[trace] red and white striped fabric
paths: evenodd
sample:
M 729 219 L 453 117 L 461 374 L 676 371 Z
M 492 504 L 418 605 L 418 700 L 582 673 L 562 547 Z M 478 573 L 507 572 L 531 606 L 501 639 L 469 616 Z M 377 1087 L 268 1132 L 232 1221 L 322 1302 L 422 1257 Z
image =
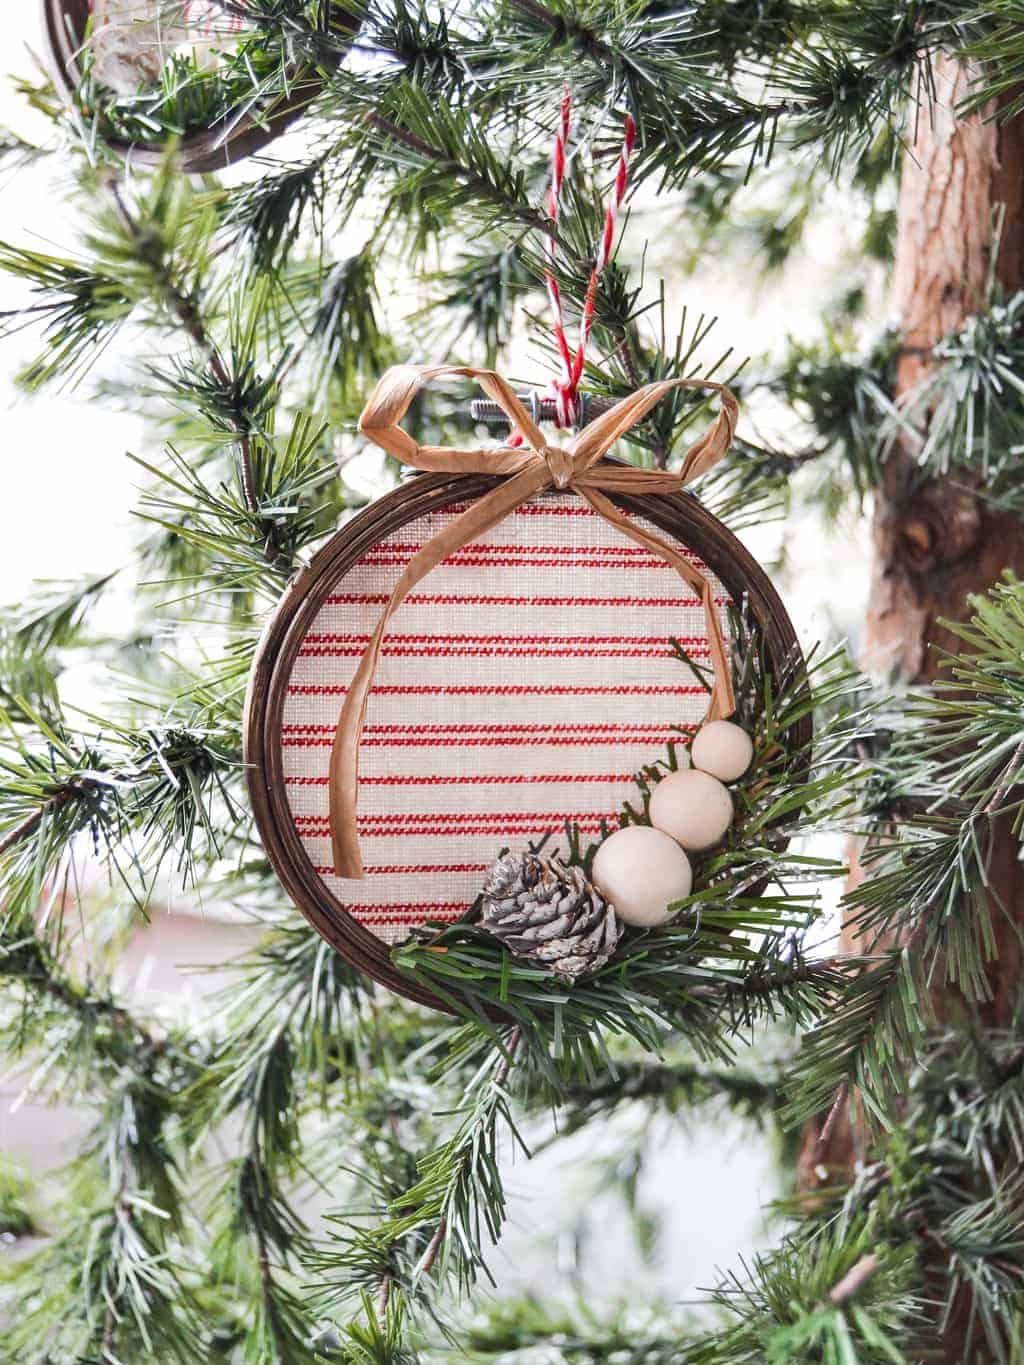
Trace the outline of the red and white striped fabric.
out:
M 370 699 L 362 747 L 358 826 L 366 873 L 365 881 L 340 880 L 332 872 L 328 817 L 328 767 L 333 734 L 347 685 L 393 584 L 413 553 L 461 510 L 458 506 L 420 518 L 380 542 L 334 586 L 299 650 L 289 682 L 281 741 L 289 804 L 304 848 L 322 880 L 358 920 L 387 943 L 399 942 L 416 923 L 460 918 L 478 893 L 487 869 L 502 847 L 518 848 L 572 820 L 591 838 L 636 792 L 631 775 L 662 755 L 665 743 L 697 727 L 706 707 L 706 695 L 684 664 L 670 656 L 669 637 L 681 639 L 697 661 L 708 658 L 706 629 L 700 602 L 669 566 L 625 538 L 574 494 L 539 497 L 436 568 L 406 599 L 389 626 Z M 728 599 L 720 583 L 709 574 L 721 610 Z

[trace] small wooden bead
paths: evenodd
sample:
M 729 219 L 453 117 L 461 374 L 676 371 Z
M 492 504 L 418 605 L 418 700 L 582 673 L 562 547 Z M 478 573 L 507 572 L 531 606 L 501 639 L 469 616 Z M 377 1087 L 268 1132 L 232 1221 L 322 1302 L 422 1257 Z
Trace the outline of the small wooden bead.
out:
M 733 805 L 730 793 L 718 779 L 694 767 L 670 773 L 659 782 L 652 792 L 650 803 L 650 817 L 652 825 L 673 838 L 685 849 L 697 851 L 711 847 L 723 837 L 733 818 Z
M 601 843 L 594 858 L 591 877 L 595 885 L 612 905 L 619 919 L 630 925 L 648 927 L 659 925 L 670 918 L 668 905 L 689 895 L 692 887 L 692 870 L 687 856 L 675 841 L 657 829 L 639 825 L 620 828 Z
M 742 776 L 749 767 L 753 757 L 753 744 L 749 735 L 737 724 L 724 720 L 714 720 L 703 726 L 697 733 L 691 745 L 691 760 L 693 767 L 709 774 L 724 782 L 731 782 Z

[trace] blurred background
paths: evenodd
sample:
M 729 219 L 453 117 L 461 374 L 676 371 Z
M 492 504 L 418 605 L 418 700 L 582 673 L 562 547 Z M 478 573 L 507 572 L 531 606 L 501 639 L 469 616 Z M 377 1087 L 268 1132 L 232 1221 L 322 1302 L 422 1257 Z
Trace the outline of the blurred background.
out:
M 767 1241 L 764 1207 L 783 1190 L 783 1165 L 765 1134 L 707 1111 L 700 1122 L 636 1121 L 633 1150 L 647 1149 L 642 1171 L 620 1152 L 615 1170 L 607 1167 L 597 1133 L 565 1144 L 510 1173 L 511 1227 L 494 1262 L 504 1286 L 534 1283 L 555 1249 L 563 1276 L 610 1272 L 618 1292 L 643 1278 L 645 1294 L 683 1300 Z M 8 336 L 0 345 L 0 388 L 5 454 L 0 590 L 5 601 L 15 601 L 36 580 L 100 575 L 128 559 L 138 531 L 132 515 L 138 479 L 125 453 L 143 454 L 154 439 L 125 391 L 116 353 L 102 358 L 111 398 L 102 403 L 71 386 L 33 398 L 17 392 L 13 377 L 39 344 L 31 333 Z M 842 288 L 842 252 L 863 230 L 846 205 L 821 203 L 799 256 L 762 288 L 743 258 L 742 243 L 693 245 L 678 229 L 678 203 L 668 232 L 660 226 L 665 204 L 641 204 L 631 219 L 624 251 L 639 261 L 645 237 L 654 244 L 645 257 L 648 277 L 665 277 L 669 316 L 704 314 L 718 318 L 705 349 L 710 364 L 726 349 L 757 366 L 778 355 L 787 338 L 817 338 L 822 322 L 807 306 Z M 261 926 L 215 898 L 196 901 L 170 891 L 152 906 L 150 921 L 129 928 L 118 987 L 153 1009 L 201 1014 L 225 978 L 214 970 L 258 938 Z M 866 594 L 867 550 L 864 530 L 836 519 L 823 531 L 816 519 L 745 528 L 742 537 L 774 575 L 805 643 L 849 638 L 854 649 Z M 0 1151 L 42 1179 L 75 1148 L 87 1122 L 74 1108 L 43 1109 L 24 1096 L 30 1075 L 0 1077 Z M 0 202 L 0 239 L 57 252 L 72 247 L 78 225 L 68 218 L 59 192 L 60 157 L 6 172 Z M 29 138 L 51 138 L 50 125 L 34 117 L 15 82 L 38 77 L 36 7 L 18 4 L 5 13 L 0 122 Z M 750 216 L 774 215 L 785 230 L 786 192 L 763 177 Z M 104 594 L 101 609 L 113 630 L 135 611 L 128 584 Z M 346 478 L 371 490 L 382 485 L 378 458 L 366 454 L 346 467 Z M 86 670 L 65 680 L 65 691 L 87 710 L 101 682 Z M 873 282 L 863 311 L 866 330 L 884 318 L 884 279 Z M 6 275 L 0 280 L 0 309 L 20 304 Z M 753 415 L 758 430 L 769 432 L 776 415 L 767 410 Z M 537 367 L 537 357 L 525 349 L 521 374 Z M 130 350 L 130 338 L 120 333 L 115 348 Z M 409 311 L 396 292 L 391 306 Z M 358 221 L 345 229 L 358 242 Z M 627 1111 L 618 1120 L 628 1129 L 633 1120 Z

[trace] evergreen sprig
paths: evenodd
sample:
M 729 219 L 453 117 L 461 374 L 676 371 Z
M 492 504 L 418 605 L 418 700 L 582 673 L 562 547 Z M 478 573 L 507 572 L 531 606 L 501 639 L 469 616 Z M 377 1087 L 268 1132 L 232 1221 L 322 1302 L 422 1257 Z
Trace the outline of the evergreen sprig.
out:
M 328 1216 L 338 1232 L 310 1258 L 311 1269 L 327 1280 L 320 1297 L 327 1305 L 343 1303 L 359 1292 L 373 1293 L 382 1315 L 396 1289 L 411 1300 L 424 1293 L 424 1280 L 435 1272 L 467 1290 L 481 1271 L 486 1272 L 485 1246 L 498 1241 L 505 1216 L 504 1186 L 498 1162 L 500 1133 L 505 1129 L 516 1145 L 526 1148 L 515 1127 L 510 1111 L 509 1080 L 516 1062 L 521 1036 L 515 1028 L 501 1032 L 464 1083 L 464 1099 L 446 1116 L 457 1121 L 448 1139 L 416 1158 L 414 1179 L 408 1184 L 400 1183 L 400 1171 L 378 1171 L 377 1184 L 381 1203 L 368 1214 L 344 1213 Z
M 987 498 L 1008 508 L 1021 506 L 1017 453 L 1024 442 L 1024 387 L 1019 376 L 1024 353 L 1024 294 L 1014 294 L 1004 300 L 994 296 L 987 309 L 969 319 L 962 329 L 941 339 L 932 349 L 932 362 L 922 380 L 909 392 L 899 410 L 888 422 L 888 446 L 897 441 L 910 446 L 918 463 L 936 477 L 963 476 L 967 470 L 979 476 Z
M 1024 641 L 1020 591 L 1012 578 L 975 602 L 976 616 L 959 631 L 973 651 L 950 663 L 956 677 L 939 683 L 934 695 L 911 701 L 906 731 L 898 736 L 885 761 L 900 776 L 895 797 L 912 812 L 900 822 L 898 839 L 885 823 L 879 839 L 862 857 L 869 875 L 845 897 L 850 925 L 867 950 L 881 956 L 865 975 L 853 981 L 832 1015 L 807 1036 L 794 1087 L 794 1112 L 802 1117 L 828 1107 L 829 1096 L 848 1083 L 884 1123 L 887 1095 L 919 1045 L 929 1021 L 925 983 L 938 975 L 966 1000 L 983 1001 L 991 994 L 987 970 L 996 957 L 995 920 L 1005 912 L 993 891 L 989 871 L 996 825 L 1006 818 L 1019 830 L 1021 805 L 1018 786 L 1024 730 L 1021 719 L 1021 646 Z M 972 683 L 979 689 L 975 699 L 962 688 Z M 966 763 L 967 783 L 960 780 Z
M 838 1221 L 816 1233 L 809 1245 L 798 1236 L 769 1255 L 754 1258 L 749 1279 L 736 1278 L 717 1289 L 716 1298 L 733 1323 L 693 1345 L 688 1358 L 703 1365 L 725 1365 L 758 1359 L 777 1365 L 803 1360 L 868 1362 L 872 1365 L 893 1365 L 904 1360 L 904 1344 L 924 1312 L 923 1298 L 913 1290 L 913 1257 L 908 1248 L 894 1247 L 882 1257 L 870 1217 L 851 1223 Z

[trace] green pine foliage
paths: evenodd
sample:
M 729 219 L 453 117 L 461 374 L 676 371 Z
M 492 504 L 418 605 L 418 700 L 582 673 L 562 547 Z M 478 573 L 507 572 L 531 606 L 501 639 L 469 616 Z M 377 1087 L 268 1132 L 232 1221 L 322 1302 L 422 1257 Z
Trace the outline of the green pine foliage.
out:
M 91 1130 L 47 1201 L 0 1164 L 0 1239 L 18 1244 L 0 1274 L 4 1359 L 21 1362 L 433 1365 L 442 1361 L 847 1364 L 925 1359 L 945 1321 L 967 1317 L 977 1360 L 1019 1361 L 1024 1264 L 1019 1167 L 1024 1150 L 1024 1042 L 1018 1018 L 991 1025 L 987 970 L 1008 933 L 990 888 L 994 831 L 1024 828 L 1024 585 L 1009 577 L 981 599 L 932 693 L 879 700 L 832 646 L 773 679 L 743 612 L 733 621 L 740 717 L 758 731 L 753 778 L 738 789 L 738 831 L 698 863 L 697 889 L 663 930 L 628 933 L 614 960 L 573 988 L 510 956 L 470 921 L 428 929 L 394 951 L 394 966 L 451 1006 L 445 1015 L 385 994 L 334 955 L 288 905 L 251 827 L 240 747 L 245 681 L 263 622 L 286 582 L 366 494 L 345 478 L 363 396 L 392 360 L 439 358 L 506 367 L 526 328 L 538 375 L 549 362 L 541 242 L 550 140 L 562 84 L 571 83 L 578 130 L 557 237 L 565 306 L 579 315 L 625 110 L 638 128 L 624 245 L 599 282 L 586 388 L 616 398 L 653 379 L 698 375 L 730 382 L 785 438 L 745 424 L 732 457 L 697 492 L 734 525 L 802 504 L 837 517 L 870 497 L 897 439 L 928 475 L 968 480 L 1002 510 L 1024 506 L 1024 296 L 990 291 L 969 323 L 940 342 L 926 380 L 897 407 L 889 397 L 901 338 L 862 325 L 863 300 L 892 243 L 892 190 L 906 130 L 928 111 L 933 53 L 975 59 L 970 106 L 1019 88 L 1024 56 L 1019 4 L 701 1 L 684 7 L 622 0 L 496 0 L 441 8 L 406 0 L 230 0 L 248 33 L 215 71 L 176 57 L 155 89 L 115 100 L 90 70 L 69 109 L 43 84 L 22 91 L 60 130 L 59 152 L 4 135 L 0 152 L 13 167 L 60 155 L 80 217 L 48 242 L 0 244 L 0 265 L 22 294 L 4 329 L 33 329 L 37 350 L 18 378 L 31 402 L 61 384 L 144 412 L 150 436 L 124 472 L 138 487 L 138 557 L 113 573 L 47 585 L 0 613 L 0 1045 L 28 1097 L 80 1106 Z M 782 1206 L 775 1247 L 705 1294 L 700 1310 L 600 1295 L 503 1296 L 496 1245 L 513 1211 L 507 1163 L 579 1135 L 724 1113 L 792 1139 L 802 1118 L 864 1114 L 873 1146 L 849 1179 Z M 670 307 L 641 246 L 652 202 L 678 227 L 680 258 L 711 248 L 768 274 L 799 258 L 823 197 L 835 186 L 860 209 L 864 238 L 816 339 L 795 339 L 768 360 Z M 263 924 L 264 939 L 196 1012 L 141 1011 L 120 985 L 116 967 L 129 927 L 183 888 L 196 898 L 227 899 Z M 225 178 L 184 176 L 174 158 L 178 138 L 247 110 L 277 108 L 312 81 L 318 93 L 299 137 Z M 708 416 L 703 401 L 682 394 L 653 411 L 622 452 L 639 464 L 671 468 Z M 845 895 L 855 954 L 822 949 L 822 883 L 844 876 L 834 835 L 860 838 L 867 877 Z M 409 417 L 419 440 L 455 445 L 474 437 L 461 394 L 439 391 Z M 634 1199 L 648 1147 L 624 1134 L 617 1178 L 643 1242 L 652 1233 Z M 82 660 L 104 672 L 102 715 L 76 710 L 66 676 Z M 652 783 L 679 762 L 672 745 L 640 774 L 620 823 L 644 822 Z M 111 585 L 129 584 L 138 617 L 115 639 L 98 624 Z M 157 167 L 124 166 L 109 137 L 166 144 Z M 571 859 L 587 869 L 595 849 L 569 828 Z M 940 1020 L 928 1004 L 938 985 L 958 1004 Z M 793 747 L 793 727 L 812 714 L 814 745 Z

